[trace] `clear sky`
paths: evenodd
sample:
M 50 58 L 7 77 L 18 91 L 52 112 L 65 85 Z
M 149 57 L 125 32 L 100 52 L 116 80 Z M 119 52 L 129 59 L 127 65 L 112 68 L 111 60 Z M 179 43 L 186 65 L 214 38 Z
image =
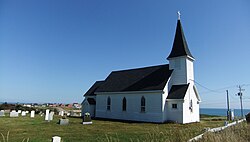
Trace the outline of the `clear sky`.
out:
M 0 102 L 49 102 L 64 103 L 81 102 L 84 94 L 95 81 L 105 79 L 111 71 L 156 65 L 168 63 L 166 59 L 171 50 L 177 21 L 177 10 L 181 11 L 181 19 L 187 41 L 191 52 L 195 58 L 195 78 L 202 100 L 201 107 L 226 107 L 226 89 L 228 89 L 233 108 L 239 108 L 239 97 L 234 95 L 238 92 L 237 85 L 244 85 L 244 108 L 250 108 L 250 58 L 250 0 L 213 0 L 205 1 L 195 0 L 191 1 L 181 0 L 106 0 L 0 0 Z

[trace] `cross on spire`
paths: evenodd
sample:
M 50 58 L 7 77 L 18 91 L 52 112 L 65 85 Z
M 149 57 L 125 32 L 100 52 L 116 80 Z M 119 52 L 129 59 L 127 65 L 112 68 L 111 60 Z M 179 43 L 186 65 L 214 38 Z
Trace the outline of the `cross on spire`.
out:
M 180 11 L 177 12 L 178 18 L 179 21 L 181 16 L 181 15 Z

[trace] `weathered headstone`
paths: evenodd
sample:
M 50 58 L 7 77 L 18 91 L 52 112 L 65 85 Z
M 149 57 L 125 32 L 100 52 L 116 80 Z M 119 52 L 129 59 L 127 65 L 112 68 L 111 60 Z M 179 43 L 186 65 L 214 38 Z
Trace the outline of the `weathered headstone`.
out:
M 26 111 L 22 111 L 21 114 L 21 116 L 26 116 Z
M 46 108 L 45 119 L 46 120 L 48 121 L 49 119 L 49 111 L 51 110 L 47 109 Z
M 17 112 L 14 110 L 10 112 L 10 117 L 18 117 L 18 112 Z
M 76 114 L 72 111 L 70 111 L 70 116 L 74 116 Z
M 85 113 L 83 120 L 83 124 L 92 124 L 91 117 L 90 113 L 86 112 L 88 113 Z
M 5 114 L 4 110 L 1 110 L 0 112 L 0 116 L 5 116 Z
M 64 118 L 66 119 L 61 118 L 63 119 L 59 119 L 59 124 L 62 125 L 68 125 L 69 123 L 69 119 Z
M 18 113 L 21 114 L 22 110 L 18 110 Z
M 26 111 L 26 114 L 30 113 L 28 112 L 30 111 Z
M 59 114 L 60 116 L 64 116 L 64 111 L 60 111 Z
M 50 112 L 49 115 L 49 121 L 53 120 L 53 118 L 54 112 Z
M 52 137 L 52 142 L 61 142 L 61 137 L 57 136 L 53 136 L 55 137 Z
M 36 111 L 32 110 L 30 116 L 32 118 L 36 117 L 35 116 L 35 112 Z

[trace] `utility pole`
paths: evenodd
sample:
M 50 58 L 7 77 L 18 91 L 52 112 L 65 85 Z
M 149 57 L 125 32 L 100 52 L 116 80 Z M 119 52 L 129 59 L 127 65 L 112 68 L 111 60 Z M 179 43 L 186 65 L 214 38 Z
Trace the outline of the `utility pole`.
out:
M 241 110 L 241 116 L 243 119 L 243 110 L 242 97 L 243 93 L 241 92 L 246 90 L 241 88 L 243 87 L 240 85 L 238 86 L 239 90 L 239 93 L 236 95 L 240 96 Z
M 226 90 L 227 96 L 227 120 L 230 121 L 231 120 L 230 117 L 231 119 L 230 114 L 229 101 L 228 90 Z

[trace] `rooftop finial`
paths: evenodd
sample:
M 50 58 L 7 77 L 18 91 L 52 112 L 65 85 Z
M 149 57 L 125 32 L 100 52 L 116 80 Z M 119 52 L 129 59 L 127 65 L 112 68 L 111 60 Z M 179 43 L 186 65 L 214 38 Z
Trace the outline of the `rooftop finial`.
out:
M 181 16 L 181 15 L 180 11 L 177 12 L 178 18 L 179 21 Z

